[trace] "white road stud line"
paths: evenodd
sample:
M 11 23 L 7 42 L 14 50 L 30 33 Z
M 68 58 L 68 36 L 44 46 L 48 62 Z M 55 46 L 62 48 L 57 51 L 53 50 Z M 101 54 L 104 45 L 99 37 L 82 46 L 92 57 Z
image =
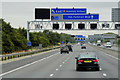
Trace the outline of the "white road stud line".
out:
M 50 78 L 51 77 L 55 74 L 50 74 Z
M 47 58 L 42 58 L 44 59 L 41 59 L 37 61 L 31 63 L 20 67 L 7 72 L 0 74 L 0 77 L 13 72 L 21 69 L 29 66 L 41 61 L 45 60 Z M 54 56 L 58 54 L 59 53 L 55 54 L 54 55 Z
M 103 72 L 103 76 L 106 77 L 108 75 L 104 73 Z

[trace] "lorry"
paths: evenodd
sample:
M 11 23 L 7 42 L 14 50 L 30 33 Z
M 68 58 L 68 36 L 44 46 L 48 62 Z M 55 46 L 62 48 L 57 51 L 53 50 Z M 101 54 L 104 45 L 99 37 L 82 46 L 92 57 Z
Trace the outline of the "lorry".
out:
M 98 45 L 96 46 L 101 46 L 101 40 L 98 40 L 96 44 Z

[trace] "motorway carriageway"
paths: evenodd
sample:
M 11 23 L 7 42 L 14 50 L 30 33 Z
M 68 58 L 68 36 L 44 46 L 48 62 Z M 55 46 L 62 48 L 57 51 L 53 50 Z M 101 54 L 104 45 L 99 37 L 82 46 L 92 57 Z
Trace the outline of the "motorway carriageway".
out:
M 73 52 L 70 52 L 70 54 L 60 54 L 59 49 L 58 49 L 54 51 L 43 54 L 37 56 L 26 58 L 21 60 L 15 61 L 8 63 L 2 65 L 2 68 L 3 72 L 0 76 L 4 78 L 118 78 L 118 59 L 111 56 L 106 55 L 106 53 L 91 47 L 87 45 L 87 49 L 81 49 L 81 46 L 79 45 L 74 45 L 73 48 Z M 76 62 L 75 57 L 77 57 L 81 52 L 85 52 L 87 53 L 92 52 L 96 54 L 99 58 L 100 64 L 100 71 L 76 71 L 75 69 L 76 65 L 75 67 Z

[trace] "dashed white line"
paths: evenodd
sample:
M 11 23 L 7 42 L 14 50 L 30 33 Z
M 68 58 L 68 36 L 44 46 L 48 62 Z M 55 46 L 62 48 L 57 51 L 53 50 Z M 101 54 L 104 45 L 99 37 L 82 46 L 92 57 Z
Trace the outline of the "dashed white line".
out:
M 62 65 L 59 66 L 62 67 Z
M 67 61 L 66 59 L 65 62 Z
M 26 65 L 20 67 L 12 70 L 4 73 L 2 74 L 0 74 L 0 77 L 13 72 L 21 69 L 29 66 L 41 61 L 45 60 L 46 58 L 50 58 L 50 56 L 39 60 Z M 51 56 L 54 56 L 58 54 L 58 53 L 54 54 Z
M 58 71 L 58 69 L 55 70 Z
M 64 62 L 63 63 L 64 65 Z
M 103 68 L 100 68 L 100 72 L 102 69 Z
M 107 74 L 103 73 L 103 76 L 107 76 Z
M 50 74 L 50 78 L 51 77 L 55 74 Z

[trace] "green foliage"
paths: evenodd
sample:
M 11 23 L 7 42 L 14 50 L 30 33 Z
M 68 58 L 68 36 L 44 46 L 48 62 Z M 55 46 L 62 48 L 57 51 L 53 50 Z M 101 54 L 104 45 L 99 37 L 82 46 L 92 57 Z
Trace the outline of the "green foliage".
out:
M 30 32 L 30 39 L 32 46 L 30 47 L 27 46 L 27 30 L 23 28 L 24 29 L 19 28 L 19 29 L 12 28 L 10 24 L 11 23 L 7 23 L 2 19 L 0 19 L 0 21 L 2 21 L 2 22 L 1 24 L 0 22 L 0 26 L 2 23 L 2 52 L 3 54 L 6 53 L 10 53 L 15 51 L 26 50 L 33 47 L 38 47 L 40 43 L 41 44 L 42 44 L 43 47 L 46 47 L 56 45 L 60 42 L 63 41 L 67 43 L 70 42 L 75 42 L 75 40 L 71 38 L 71 35 L 65 34 L 58 34 L 57 32 L 53 32 L 48 30 L 44 30 L 43 32 Z
M 10 36 L 4 32 L 2 32 L 2 52 L 5 53 L 9 53 L 14 51 L 14 45 L 11 40 Z

